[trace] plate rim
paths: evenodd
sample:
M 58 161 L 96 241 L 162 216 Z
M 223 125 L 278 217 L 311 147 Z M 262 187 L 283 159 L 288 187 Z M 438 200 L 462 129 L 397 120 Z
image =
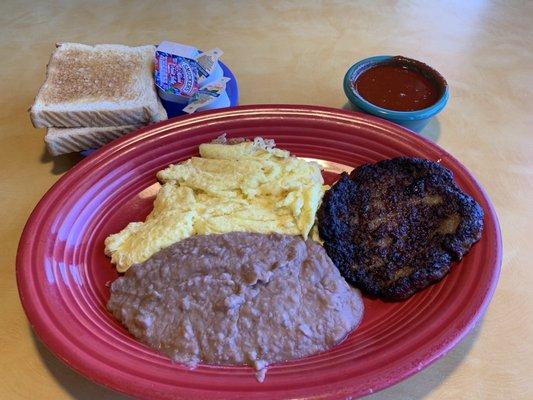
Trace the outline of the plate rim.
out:
M 490 285 L 480 305 L 463 329 L 458 332 L 444 345 L 427 357 L 421 368 L 412 368 L 401 375 L 393 377 L 369 390 L 366 394 L 374 393 L 403 381 L 420 370 L 427 367 L 446 354 L 468 334 L 485 312 L 495 292 L 501 271 L 503 252 L 501 229 L 495 208 L 484 187 L 466 167 L 445 149 L 427 139 L 407 129 L 380 118 L 357 112 L 321 106 L 276 104 L 259 104 L 234 107 L 207 111 L 187 116 L 179 116 L 141 129 L 108 144 L 81 161 L 62 176 L 50 187 L 36 205 L 28 218 L 21 235 L 16 258 L 16 276 L 19 295 L 25 313 L 35 334 L 53 354 L 73 369 L 93 382 L 118 392 L 130 395 L 143 396 L 143 392 L 132 392 L 126 383 L 119 387 L 105 380 L 103 375 L 83 366 L 72 357 L 68 357 L 64 348 L 54 343 L 53 333 L 47 332 L 46 324 L 39 316 L 31 312 L 35 305 L 28 291 L 29 281 L 25 279 L 24 268 L 26 261 L 25 250 L 32 241 L 31 233 L 39 222 L 36 218 L 49 198 L 66 182 L 79 171 L 98 164 L 108 158 L 110 162 L 114 156 L 118 156 L 123 149 L 131 145 L 156 137 L 158 133 L 168 130 L 167 135 L 176 134 L 176 130 L 187 126 L 227 117 L 231 118 L 241 115 L 266 114 L 280 118 L 288 114 L 306 119 L 312 114 L 316 118 L 333 120 L 337 118 L 365 120 L 372 124 L 395 130 L 443 154 L 469 177 L 478 188 L 488 206 L 485 212 L 494 222 L 494 229 L 496 253 Z M 325 394 L 325 396 L 347 396 L 345 387 Z

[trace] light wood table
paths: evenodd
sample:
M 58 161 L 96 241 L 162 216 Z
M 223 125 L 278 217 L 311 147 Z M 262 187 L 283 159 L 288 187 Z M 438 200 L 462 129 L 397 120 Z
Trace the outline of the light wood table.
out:
M 264 103 L 297 103 L 347 107 L 341 83 L 346 69 L 356 60 L 376 54 L 401 54 L 428 62 L 444 75 L 451 86 L 451 99 L 445 111 L 424 132 L 463 162 L 484 185 L 498 210 L 504 238 L 504 266 L 498 288 L 486 315 L 470 335 L 448 355 L 409 380 L 369 397 L 373 399 L 533 399 L 533 255 L 531 250 L 533 185 L 533 2 L 460 1 L 431 6 L 423 2 L 355 2 L 239 1 L 217 2 L 191 0 L 178 2 L 110 1 L 77 1 L 61 2 L 3 1 L 0 5 L 0 261 L 0 349 L 0 399 L 118 399 L 123 397 L 92 383 L 58 361 L 34 336 L 20 305 L 15 279 L 15 258 L 18 241 L 25 222 L 38 200 L 57 179 L 81 158 L 77 155 L 50 158 L 43 144 L 44 131 L 32 128 L 27 110 L 44 78 L 45 66 L 56 41 L 139 44 L 156 43 L 165 39 L 193 44 L 203 49 L 218 46 L 225 51 L 223 59 L 231 67 L 240 81 L 241 104 Z

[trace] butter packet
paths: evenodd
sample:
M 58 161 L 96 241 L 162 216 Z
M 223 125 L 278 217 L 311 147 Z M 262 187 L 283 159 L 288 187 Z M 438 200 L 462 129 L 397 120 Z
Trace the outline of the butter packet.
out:
M 208 84 L 203 87 L 194 95 L 192 97 L 188 105 L 183 110 L 184 112 L 189 114 L 193 113 L 199 109 L 219 108 L 229 106 L 229 100 L 225 91 L 227 82 L 229 82 L 231 78 L 223 77 L 212 83 Z M 228 100 L 226 105 L 226 99 Z
M 199 80 L 200 84 L 205 85 L 222 77 L 222 70 L 218 62 L 219 58 L 223 55 L 223 51 L 217 48 L 214 48 L 203 53 L 199 54 L 196 60 L 198 64 Z

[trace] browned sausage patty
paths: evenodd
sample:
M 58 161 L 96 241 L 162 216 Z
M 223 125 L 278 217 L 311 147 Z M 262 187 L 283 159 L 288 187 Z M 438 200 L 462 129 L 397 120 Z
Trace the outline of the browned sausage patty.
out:
M 450 171 L 439 164 L 428 160 L 405 157 L 401 157 L 360 166 L 349 175 L 345 172 L 325 195 L 318 213 L 319 232 L 327 252 L 346 280 L 370 295 L 393 300 L 405 299 L 416 292 L 441 279 L 450 271 L 452 262 L 460 260 L 480 238 L 483 228 L 483 210 L 477 202 L 458 188 Z

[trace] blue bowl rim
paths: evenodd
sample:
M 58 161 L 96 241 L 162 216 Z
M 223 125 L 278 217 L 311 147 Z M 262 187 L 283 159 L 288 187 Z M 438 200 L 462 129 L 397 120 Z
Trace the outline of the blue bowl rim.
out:
M 363 59 L 352 65 L 345 74 L 343 84 L 345 93 L 351 103 L 362 110 L 380 117 L 387 119 L 399 121 L 420 120 L 430 118 L 434 116 L 444 108 L 449 98 L 449 85 L 446 83 L 445 91 L 439 100 L 431 106 L 424 109 L 413 111 L 398 111 L 382 108 L 375 105 L 366 100 L 356 92 L 352 84 L 355 72 L 361 72 L 372 66 L 391 59 L 394 56 L 386 55 L 381 55 Z

